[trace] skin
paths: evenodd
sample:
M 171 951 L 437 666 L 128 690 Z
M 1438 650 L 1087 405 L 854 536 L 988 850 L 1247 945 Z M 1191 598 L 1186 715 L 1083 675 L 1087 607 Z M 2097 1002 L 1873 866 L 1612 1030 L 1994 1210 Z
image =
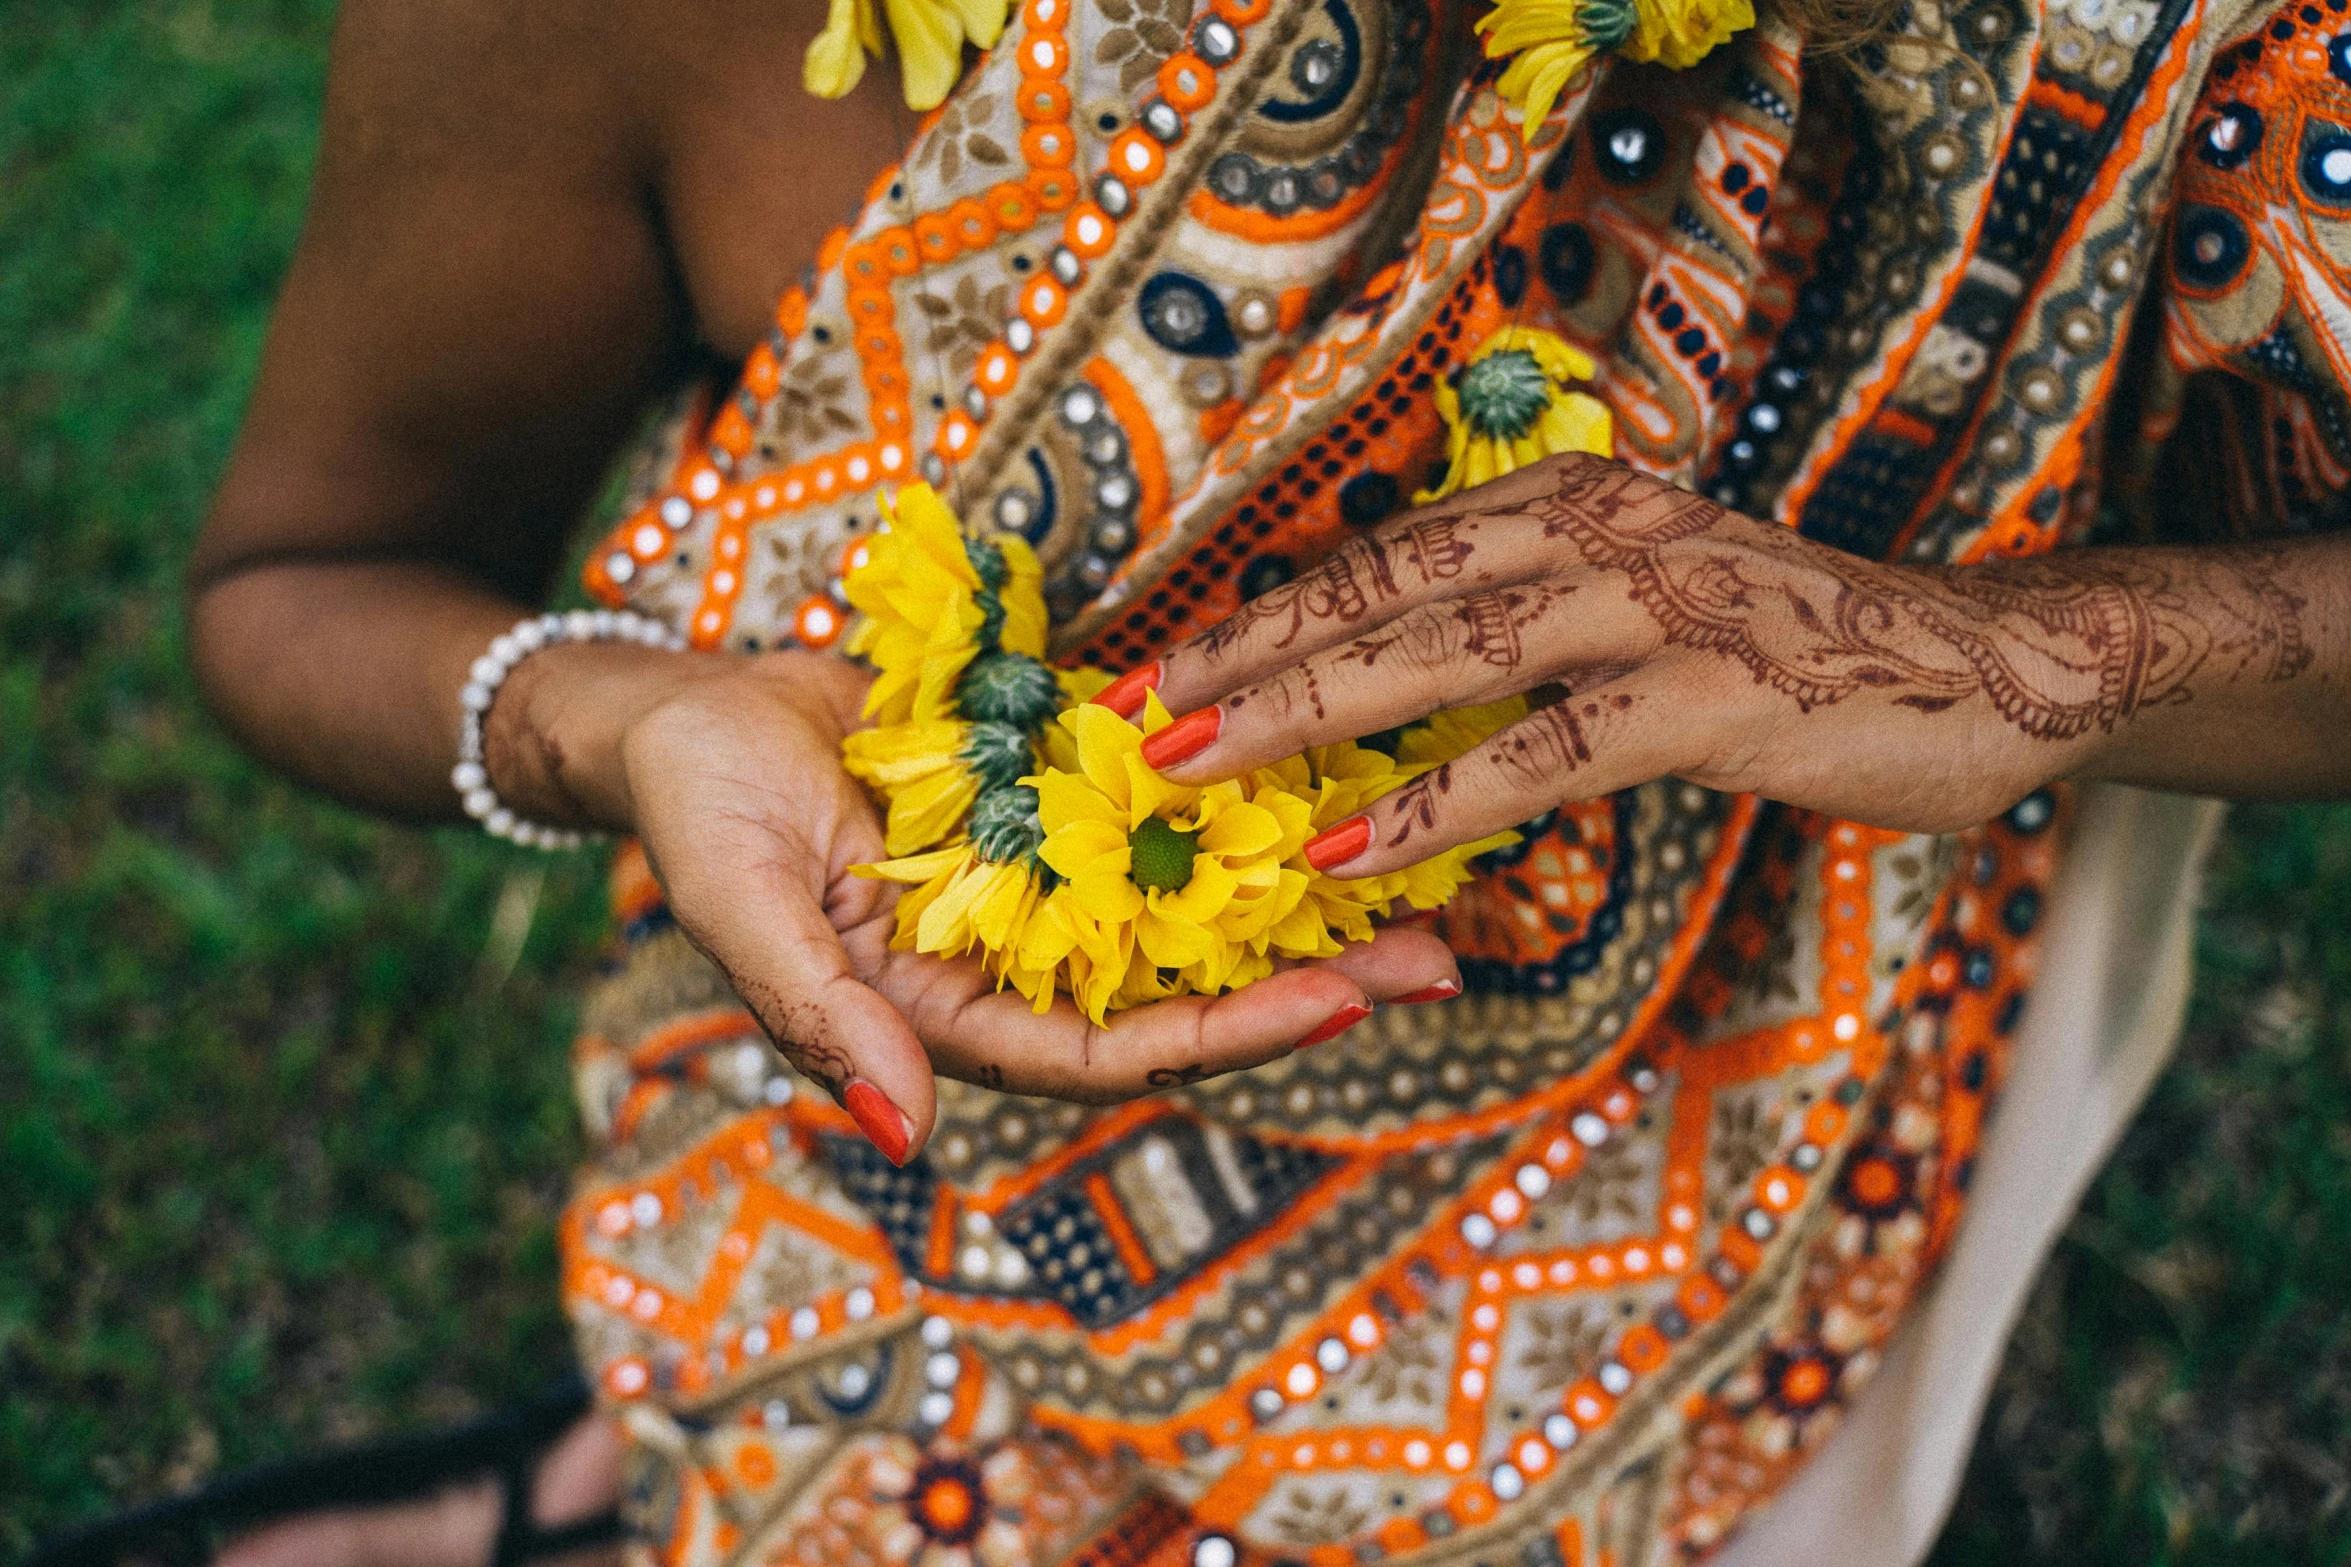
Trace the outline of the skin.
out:
M 219 715 L 266 761 L 358 806 L 413 820 L 461 820 L 449 783 L 469 662 L 549 593 L 568 536 L 647 400 L 701 355 L 739 361 L 766 326 L 774 300 L 914 131 L 886 64 L 844 102 L 817 104 L 795 85 L 823 7 L 812 0 L 584 0 L 346 0 L 335 36 L 316 185 L 246 421 L 191 569 L 191 651 Z M 2342 793 L 2351 563 L 2333 542 L 2255 553 L 2097 555 L 1961 577 L 1864 564 L 1641 480 L 1628 505 L 1588 485 L 1595 465 L 1559 464 L 1405 519 L 1169 658 L 1162 691 L 1175 710 L 1224 703 L 1221 739 L 1174 774 L 1192 781 L 1511 690 L 1576 693 L 1381 808 L 1376 844 L 1351 870 L 1397 865 L 1557 804 L 1670 773 L 1901 827 L 1954 827 L 1986 817 L 2043 780 L 2076 772 L 2228 793 Z M 932 1130 L 935 1069 L 1013 1091 L 1110 1100 L 1271 1060 L 1337 1013 L 1453 980 L 1453 960 L 1431 936 L 1405 930 L 1225 998 L 1140 1008 L 1106 1031 L 993 994 L 975 968 L 887 952 L 888 888 L 846 874 L 883 851 L 873 807 L 837 766 L 863 677 L 826 656 L 735 658 L 606 645 L 557 647 L 527 660 L 491 709 L 487 757 L 497 791 L 526 818 L 640 834 L 686 933 L 719 964 L 789 1058 L 837 1092 L 854 1074 L 899 1106 L 917 1150 Z M 230 1549 L 231 1564 L 480 1561 L 496 1507 L 467 1492 L 419 1506 L 298 1521 Z M 2196 658 L 2139 648 L 2115 699 L 2084 697 L 2079 664 L 2121 656 L 2042 623 L 2087 592 L 2118 626 L 2200 627 Z M 611 1499 L 617 1438 L 589 1422 L 542 1466 L 541 1517 L 576 1517 Z M 2012 718 L 1968 673 L 1963 647 L 1989 647 L 2027 675 Z
M 190 569 L 190 643 L 199 678 L 220 717 L 267 762 L 356 806 L 411 820 L 462 820 L 450 783 L 467 668 L 495 636 L 543 603 L 577 520 L 652 397 L 701 357 L 740 361 L 768 324 L 776 298 L 914 133 L 891 63 L 877 65 L 847 100 L 823 104 L 799 91 L 800 60 L 823 20 L 822 0 L 593 0 L 562 8 L 515 0 L 346 0 L 333 41 L 317 178 L 245 422 Z M 863 678 L 836 658 L 792 654 L 746 659 L 580 644 L 534 655 L 499 694 L 485 737 L 495 787 L 526 818 L 640 834 L 686 933 L 722 967 L 787 1056 L 838 1094 L 854 1073 L 896 1104 L 917 1150 L 932 1130 L 937 1069 L 1004 1089 L 1104 1102 L 1279 1057 L 1335 1014 L 1454 978 L 1452 957 L 1425 933 L 1396 931 L 1333 962 L 1283 973 L 1239 996 L 1142 1008 L 1099 1030 L 1066 1004 L 1041 1021 L 965 965 L 887 952 L 888 887 L 849 876 L 849 865 L 886 857 L 873 806 L 838 767 L 839 737 L 854 723 Z M 228 1564 L 471 1563 L 485 1559 L 497 1501 L 479 1488 L 410 1506 L 298 1519 L 230 1547 Z M 539 1516 L 560 1522 L 612 1500 L 619 1439 L 587 1421 L 542 1464 Z
M 627 0 L 556 9 L 513 0 L 353 0 L 335 36 L 317 182 L 241 436 L 197 551 L 191 585 L 192 652 L 209 699 L 251 748 L 285 771 L 361 806 L 415 819 L 451 819 L 459 687 L 488 642 L 541 603 L 572 527 L 651 396 L 698 352 L 739 359 L 765 328 L 776 297 L 913 134 L 892 68 L 876 67 L 847 101 L 821 104 L 797 88 L 801 57 L 824 12 L 805 0 L 703 0 L 683 9 Z M 563 646 L 531 657 L 500 692 L 486 731 L 494 787 L 525 818 L 641 835 L 683 930 L 721 967 L 787 1057 L 838 1095 L 855 1076 L 889 1096 L 918 1150 L 933 1127 L 936 1070 L 1016 1091 L 1101 1103 L 1150 1091 L 1156 1074 L 1211 1076 L 1281 1056 L 1335 1013 L 1452 979 L 1453 961 L 1433 936 L 1405 931 L 1222 999 L 1163 1002 L 1097 1029 L 1066 1003 L 1041 1020 L 977 968 L 887 950 L 892 887 L 850 876 L 850 866 L 887 857 L 872 804 L 837 761 L 865 679 L 837 658 L 788 652 L 750 659 L 605 644 Z
M 1562 805 L 1669 775 L 1901 830 L 1943 833 L 1988 819 L 2044 783 L 2075 776 L 2243 798 L 2343 796 L 2351 782 L 2351 538 L 2318 538 L 2271 546 L 2095 549 L 1966 567 L 1904 567 L 1862 561 L 1607 461 L 1565 455 L 1392 521 L 1167 656 L 1158 690 L 1173 711 L 1221 707 L 1215 741 L 1163 772 L 1184 783 L 1208 782 L 1316 744 L 1405 724 L 1434 710 L 1531 693 L 1538 709 L 1479 748 L 1379 802 L 1364 851 L 1331 867 L 1355 876 L 1393 869 Z

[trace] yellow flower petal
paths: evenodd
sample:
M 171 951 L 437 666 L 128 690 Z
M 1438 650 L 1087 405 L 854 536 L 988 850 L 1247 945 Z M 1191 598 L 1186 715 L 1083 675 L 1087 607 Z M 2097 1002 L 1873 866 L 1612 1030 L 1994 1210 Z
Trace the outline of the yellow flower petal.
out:
M 1223 810 L 1203 828 L 1198 845 L 1201 850 L 1212 854 L 1243 856 L 1261 854 L 1281 841 L 1283 834 L 1282 822 L 1272 811 L 1250 803 L 1239 803 Z
M 1437 407 L 1448 428 L 1449 468 L 1438 486 L 1415 494 L 1415 504 L 1426 504 L 1569 450 L 1608 455 L 1613 449 L 1612 426 L 1606 406 L 1588 393 L 1569 391 L 1567 381 L 1590 376 L 1596 368 L 1590 358 L 1554 334 L 1536 328 L 1508 327 L 1491 334 L 1470 356 L 1466 366 L 1475 366 L 1499 353 L 1529 354 L 1549 386 L 1546 401 L 1522 432 L 1503 440 L 1498 432 L 1481 433 L 1461 407 L 1458 393 L 1438 397 Z M 1498 86 L 1507 93 L 1514 74 L 1539 69 L 1542 45 L 1518 56 Z
M 1134 920 L 1145 906 L 1145 894 L 1129 879 L 1124 861 L 1099 860 L 1070 876 L 1067 884 L 1074 889 L 1077 908 L 1090 919 L 1105 924 L 1119 924 Z
M 809 45 L 802 64 L 804 89 L 819 98 L 836 99 L 846 96 L 864 75 L 866 51 L 858 35 L 859 0 L 830 0 L 825 27 Z
M 1100 821 L 1080 818 L 1049 829 L 1038 853 L 1043 862 L 1064 878 L 1075 879 L 1102 861 L 1115 861 L 1115 869 L 1121 877 L 1127 873 L 1131 857 L 1127 834 L 1120 828 Z
M 1123 844 L 1128 825 L 1123 807 L 1110 800 L 1081 773 L 1072 773 L 1050 766 L 1045 772 L 1022 780 L 1039 791 L 1039 821 L 1049 836 L 1078 821 L 1093 821 L 1116 827 Z
M 1215 936 L 1199 925 L 1183 919 L 1166 917 L 1148 903 L 1135 921 L 1137 939 L 1141 949 L 1154 965 L 1165 968 L 1183 968 L 1202 961 L 1215 950 Z

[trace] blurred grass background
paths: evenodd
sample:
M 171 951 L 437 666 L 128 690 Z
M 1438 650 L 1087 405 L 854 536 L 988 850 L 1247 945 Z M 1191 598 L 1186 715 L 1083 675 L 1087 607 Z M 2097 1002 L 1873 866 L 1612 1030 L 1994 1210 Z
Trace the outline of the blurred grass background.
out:
M 65 1523 L 265 1457 L 465 1414 L 534 1387 L 567 1365 L 550 1224 L 578 1146 L 564 1074 L 572 1001 L 601 932 L 597 866 L 506 851 L 473 834 L 380 827 L 264 776 L 200 714 L 184 664 L 175 582 L 246 395 L 273 290 L 300 223 L 332 7 L 326 0 L 0 0 L 0 1559 Z M 2190 1040 L 2043 1273 L 1936 1563 L 2335 1563 L 2351 1556 L 2351 807 L 2241 810 L 2216 872 Z

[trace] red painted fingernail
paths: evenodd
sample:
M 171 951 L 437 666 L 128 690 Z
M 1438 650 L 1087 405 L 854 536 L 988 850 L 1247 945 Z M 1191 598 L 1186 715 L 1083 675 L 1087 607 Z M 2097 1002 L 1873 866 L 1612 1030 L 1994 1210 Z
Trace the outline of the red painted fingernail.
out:
M 1123 718 L 1132 719 L 1143 709 L 1148 694 L 1157 688 L 1164 673 L 1163 663 L 1156 660 L 1125 673 L 1091 699 L 1095 704 L 1105 706 Z
M 1310 865 L 1322 872 L 1360 856 L 1369 846 L 1374 831 L 1368 816 L 1356 815 L 1338 824 L 1305 843 L 1303 852 Z
M 1303 1048 L 1327 1041 L 1343 1032 L 1372 1013 L 1372 1006 L 1362 1003 L 1351 1003 L 1341 1008 L 1313 1031 L 1298 1041 L 1296 1048 Z
M 896 1166 L 905 1162 L 911 1137 L 911 1126 L 904 1114 L 878 1087 L 862 1079 L 850 1078 L 843 1091 L 843 1102 L 865 1135 Z
M 1396 1004 L 1417 1004 L 1454 998 L 1461 994 L 1463 988 L 1460 979 L 1448 979 L 1393 999 Z
M 1194 757 L 1215 741 L 1221 728 L 1223 709 L 1212 705 L 1185 715 L 1141 741 L 1140 753 L 1146 764 L 1156 770 L 1162 770 Z

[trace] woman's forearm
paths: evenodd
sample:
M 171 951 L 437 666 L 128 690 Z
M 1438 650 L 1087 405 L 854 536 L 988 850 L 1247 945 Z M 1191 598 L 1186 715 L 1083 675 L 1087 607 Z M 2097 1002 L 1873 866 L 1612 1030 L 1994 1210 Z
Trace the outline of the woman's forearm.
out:
M 449 777 L 459 749 L 462 691 L 474 660 L 530 609 L 455 569 L 410 561 L 261 563 L 200 584 L 189 616 L 195 664 L 211 704 L 239 737 L 274 767 L 353 804 L 412 819 L 454 819 L 462 813 Z M 620 747 L 629 723 L 723 660 L 620 643 L 568 643 L 546 649 L 523 661 L 500 689 L 484 731 L 491 775 L 501 798 L 521 816 L 551 825 L 626 828 L 632 824 Z
M 2097 584 L 2119 627 L 2105 664 L 2120 712 L 2106 739 L 2076 775 L 2234 798 L 2351 796 L 2351 538 L 2329 536 L 2265 545 L 2087 551 L 2046 564 Z

